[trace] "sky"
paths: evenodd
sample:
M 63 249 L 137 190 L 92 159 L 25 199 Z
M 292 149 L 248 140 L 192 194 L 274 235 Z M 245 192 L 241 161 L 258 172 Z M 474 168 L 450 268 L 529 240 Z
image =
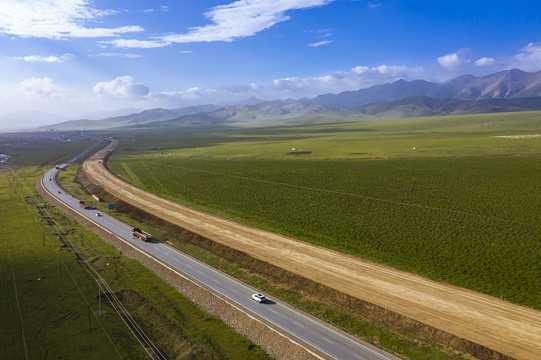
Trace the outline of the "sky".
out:
M 441 82 L 461 74 L 485 75 L 513 68 L 533 72 L 541 70 L 541 2 L 532 0 L 499 1 L 379 0 L 118 0 L 0 0 L 0 118 L 15 112 L 40 111 L 73 119 L 98 116 L 120 109 L 178 108 L 202 104 L 223 104 L 241 102 L 253 96 L 262 100 L 311 98 L 321 94 L 354 90 L 401 79 L 409 81 L 419 79 Z

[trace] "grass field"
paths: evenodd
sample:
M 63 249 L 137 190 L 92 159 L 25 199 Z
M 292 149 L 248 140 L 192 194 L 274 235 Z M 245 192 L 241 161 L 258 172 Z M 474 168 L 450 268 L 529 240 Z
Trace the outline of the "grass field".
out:
M 76 133 L 68 133 L 62 134 L 41 132 L 41 133 L 1 134 L 0 135 L 0 153 L 10 155 L 10 164 L 15 167 L 26 166 L 46 166 L 64 163 L 91 146 L 96 143 L 96 140 L 83 137 Z
M 105 314 L 98 316 L 97 288 L 95 283 L 64 247 L 59 251 L 58 241 L 54 229 L 41 222 L 36 210 L 36 204 L 29 198 L 25 199 L 28 194 L 13 177 L 5 174 L 0 177 L 0 214 L 2 218 L 1 255 L 2 259 L 1 282 L 3 291 L 0 304 L 2 353 L 5 359 L 30 358 L 104 358 L 117 358 L 121 357 L 144 358 L 146 353 L 143 348 L 136 346 L 136 341 L 120 319 L 111 308 L 104 306 Z M 119 339 L 111 340 L 112 333 L 120 335 Z
M 301 159 L 380 159 L 384 158 L 401 159 L 410 158 L 519 155 L 538 155 L 540 147 L 536 138 L 524 139 L 495 138 L 495 136 L 540 134 L 541 111 L 512 113 L 435 117 L 391 120 L 384 120 L 350 123 L 292 127 L 194 132 L 124 132 L 115 134 L 122 140 L 122 145 L 118 152 L 123 158 L 161 158 L 264 159 L 296 160 Z M 304 155 L 294 155 L 293 147 L 298 152 L 312 152 Z
M 36 158 L 20 144 L 12 154 L 22 154 L 16 175 L 6 170 L 0 174 L 0 214 L 2 235 L 0 239 L 0 285 L 2 292 L 0 299 L 0 358 L 12 359 L 73 358 L 96 359 L 122 358 L 137 359 L 149 358 L 148 354 L 118 314 L 121 308 L 111 302 L 116 297 L 130 309 L 129 313 L 147 332 L 167 358 L 188 359 L 265 359 L 269 358 L 261 349 L 216 318 L 205 312 L 136 261 L 126 258 L 113 246 L 108 245 L 95 234 L 86 230 L 61 212 L 47 205 L 35 193 L 35 182 L 43 170 L 30 164 L 55 163 L 58 158 L 70 159 L 78 151 L 93 145 L 88 142 L 63 142 L 52 145 L 46 141 L 33 144 L 34 151 L 38 151 Z M 102 298 L 102 313 L 99 312 L 97 277 L 102 278 L 102 287 L 107 295 Z
M 541 308 L 541 253 L 539 224 L 540 214 L 536 196 L 541 189 L 536 175 L 541 169 L 541 138 L 532 135 L 541 134 L 541 112 L 410 119 L 289 128 L 255 129 L 217 132 L 169 134 L 162 136 L 129 134 L 122 138 L 122 146 L 109 167 L 126 180 L 166 197 L 321 245 L 336 249 L 536 308 Z M 292 155 L 301 150 L 310 154 Z M 373 159 L 392 159 L 378 162 Z

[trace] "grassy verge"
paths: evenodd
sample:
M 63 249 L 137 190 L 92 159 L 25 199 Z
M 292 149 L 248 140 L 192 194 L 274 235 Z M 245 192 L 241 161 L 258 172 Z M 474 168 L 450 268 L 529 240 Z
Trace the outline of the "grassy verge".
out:
M 3 211 L 2 218 L 5 224 L 6 236 L 0 243 L 2 262 L 0 284 L 6 295 L 1 297 L 0 314 L 5 321 L 1 326 L 2 352 L 9 358 L 38 358 L 148 358 L 146 350 L 141 347 L 107 299 L 114 294 L 126 304 L 132 314 L 167 358 L 188 359 L 268 359 L 267 355 L 249 340 L 235 332 L 221 321 L 205 312 L 138 262 L 125 257 L 114 247 L 107 244 L 92 232 L 87 231 L 73 220 L 51 207 L 38 204 L 44 202 L 34 194 L 35 181 L 40 172 L 38 168 L 23 168 L 17 172 L 24 185 L 10 175 L 0 176 L 0 202 Z M 98 290 L 95 278 L 98 274 L 103 280 L 108 296 L 102 300 L 102 313 L 98 314 Z M 15 296 L 21 306 L 16 306 Z M 24 343 L 20 334 L 25 333 Z M 94 277 L 89 269 L 95 269 Z M 60 243 L 57 236 L 60 231 Z

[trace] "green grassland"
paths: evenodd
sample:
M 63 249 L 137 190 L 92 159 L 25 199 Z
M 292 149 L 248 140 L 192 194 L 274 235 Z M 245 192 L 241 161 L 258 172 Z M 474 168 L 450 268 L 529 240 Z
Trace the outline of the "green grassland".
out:
M 10 149 L 18 149 L 10 154 L 20 154 L 17 173 L 6 170 L 0 174 L 0 218 L 2 222 L 0 241 L 0 317 L 2 321 L 0 328 L 0 358 L 13 359 L 72 358 L 97 359 L 121 358 L 138 359 L 148 358 L 147 351 L 142 347 L 108 299 L 115 294 L 161 350 L 167 358 L 188 359 L 267 359 L 268 355 L 246 338 L 204 311 L 139 263 L 124 256 L 115 247 L 108 245 L 95 234 L 86 230 L 54 207 L 49 206 L 36 194 L 35 185 L 37 179 L 43 172 L 43 168 L 28 164 L 53 164 L 61 158 L 66 160 L 94 143 L 84 141 L 54 142 L 42 141 L 32 144 L 33 151 L 24 150 L 24 144 L 8 145 Z M 98 287 L 96 281 L 97 276 L 102 277 L 102 283 L 108 296 L 102 299 L 102 313 L 98 312 Z M 34 158 L 31 152 L 38 152 Z
M 538 178 L 541 168 L 541 137 L 503 138 L 496 136 L 520 136 L 541 134 L 541 112 L 514 113 L 371 121 L 367 122 L 282 128 L 228 130 L 218 132 L 123 135 L 120 149 L 112 159 L 111 169 L 125 179 L 160 195 L 314 243 L 349 253 L 536 308 L 541 308 L 541 250 L 539 196 L 541 188 Z M 287 155 L 300 150 L 309 154 Z
M 46 166 L 64 163 L 91 146 L 96 143 L 96 140 L 83 137 L 76 133 L 22 133 L 20 134 L 0 134 L 0 153 L 10 155 L 10 164 L 16 167 L 32 165 L 35 166 Z
M 511 155 L 516 153 L 537 155 L 539 147 L 531 145 L 536 141 L 497 138 L 493 136 L 520 135 L 529 135 L 539 131 L 541 112 L 520 112 L 512 113 L 435 117 L 390 120 L 382 120 L 336 124 L 248 129 L 196 132 L 190 131 L 162 133 L 156 132 L 147 132 L 119 133 L 115 134 L 122 140 L 122 145 L 118 152 L 124 158 L 154 158 L 169 157 L 175 158 L 252 159 L 279 159 L 283 160 L 304 159 L 363 159 L 386 158 L 400 159 L 407 158 L 481 156 Z M 308 155 L 288 155 L 292 148 L 312 153 Z
M 2 288 L 0 311 L 2 322 L 0 338 L 3 359 L 70 358 L 117 358 L 122 357 L 145 358 L 144 348 L 136 346 L 136 341 L 112 309 L 104 306 L 104 315 L 95 315 L 98 309 L 96 284 L 65 248 L 59 249 L 55 229 L 47 226 L 36 213 L 36 204 L 30 199 L 25 199 L 28 194 L 16 179 L 4 174 L 0 179 L 0 214 L 2 218 L 2 231 L 0 251 L 2 260 L 2 268 L 0 272 Z M 113 344 L 109 336 L 114 333 L 120 335 Z

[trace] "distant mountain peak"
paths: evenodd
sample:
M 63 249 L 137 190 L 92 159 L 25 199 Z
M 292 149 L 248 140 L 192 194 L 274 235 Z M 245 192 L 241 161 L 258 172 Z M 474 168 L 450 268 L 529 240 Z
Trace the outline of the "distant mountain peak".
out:
M 330 93 L 318 96 L 312 99 L 264 101 L 253 96 L 238 104 L 225 106 L 209 105 L 192 106 L 180 109 L 152 109 L 133 114 L 92 121 L 73 121 L 55 125 L 53 127 L 66 130 L 75 129 L 164 128 L 175 127 L 265 123 L 272 121 L 287 121 L 294 118 L 309 118 L 313 121 L 325 121 L 329 117 L 316 115 L 331 112 L 348 119 L 349 114 L 355 119 L 397 118 L 402 117 L 507 111 L 537 110 L 541 108 L 541 72 L 526 72 L 519 69 L 511 69 L 480 77 L 469 74 L 462 75 L 441 83 L 436 83 L 423 80 L 406 81 L 402 79 L 389 83 L 337 94 Z
M 408 81 L 401 79 L 389 84 L 377 85 L 355 91 L 347 91 L 337 94 L 325 94 L 306 101 L 313 104 L 335 104 L 351 108 L 356 108 L 373 102 L 390 102 L 414 96 L 426 96 L 434 98 L 450 98 L 473 101 L 493 98 L 504 99 L 541 96 L 541 72 L 528 72 L 518 69 L 511 69 L 480 77 L 468 74 L 458 76 L 445 82 L 437 83 L 420 80 Z
M 259 99 L 254 96 L 252 96 L 247 99 L 237 104 L 240 105 L 252 105 L 264 102 L 266 101 Z

